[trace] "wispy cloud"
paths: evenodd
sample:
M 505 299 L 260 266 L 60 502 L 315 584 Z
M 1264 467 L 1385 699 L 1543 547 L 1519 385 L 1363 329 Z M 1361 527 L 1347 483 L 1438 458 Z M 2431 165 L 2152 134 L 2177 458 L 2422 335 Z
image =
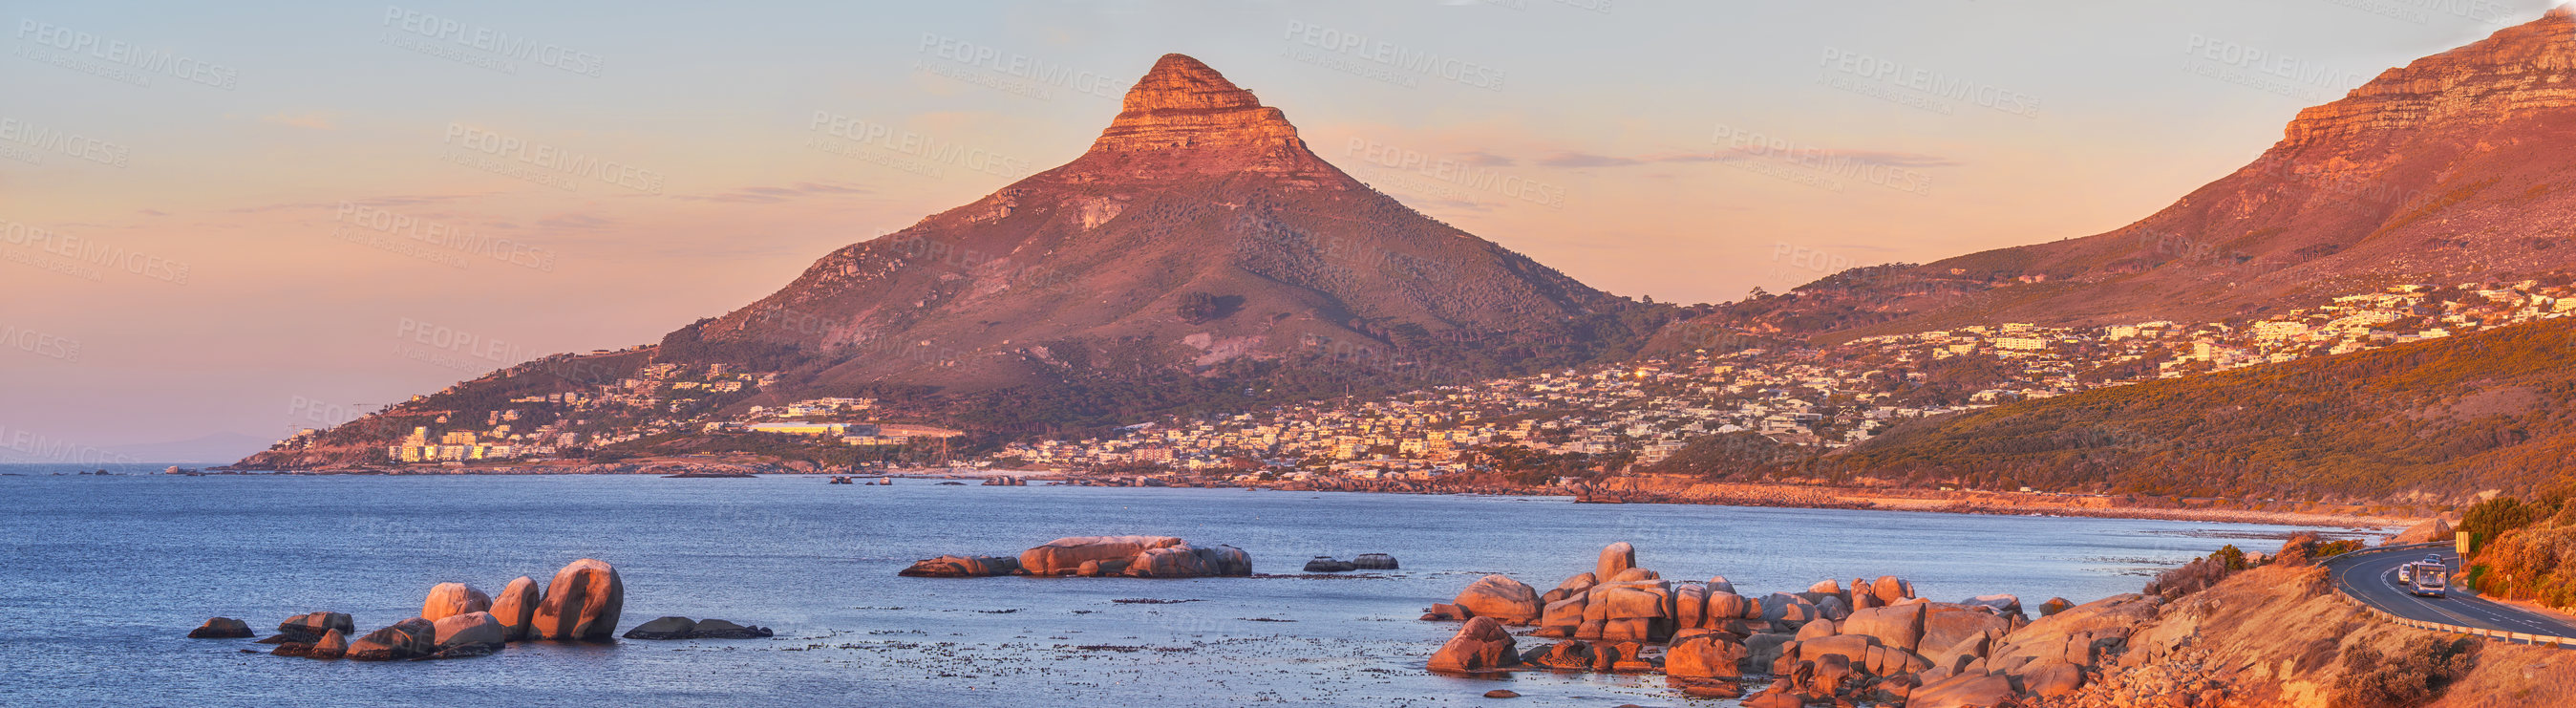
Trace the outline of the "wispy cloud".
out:
M 1675 152 L 1628 156 L 1620 156 L 1568 151 L 1553 152 L 1536 163 L 1544 167 L 1574 168 L 1624 167 L 1658 164 L 1709 162 L 1768 157 L 1791 157 L 1804 160 L 1840 160 L 1858 164 L 1906 167 L 1939 167 L 1956 166 L 1962 163 L 1940 156 L 1900 151 L 1824 148 L 1799 150 L 1793 156 L 1750 147 L 1711 152 Z
M 677 195 L 673 199 L 722 203 L 777 203 L 810 195 L 827 194 L 863 194 L 872 191 L 862 187 L 837 183 L 815 182 L 800 182 L 784 187 L 763 186 L 745 187 L 711 195 Z

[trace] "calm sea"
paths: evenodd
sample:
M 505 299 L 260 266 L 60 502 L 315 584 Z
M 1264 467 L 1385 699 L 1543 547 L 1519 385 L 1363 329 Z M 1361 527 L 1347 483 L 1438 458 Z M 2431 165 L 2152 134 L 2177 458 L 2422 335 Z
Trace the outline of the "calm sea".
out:
M 907 479 L 893 486 L 827 485 L 822 478 L 668 479 L 654 477 L 52 476 L 71 467 L 10 464 L 0 480 L 1 705 L 843 705 L 1465 705 L 1506 686 L 1527 696 L 1513 705 L 1682 704 L 1654 678 L 1518 674 L 1498 681 L 1435 677 L 1420 667 L 1455 626 L 1415 621 L 1419 613 L 1485 573 L 1504 573 L 1543 589 L 1590 567 L 1603 544 L 1636 542 L 1641 563 L 1677 580 L 1723 575 L 1750 593 L 1802 589 L 1818 579 L 1898 574 L 1940 601 L 1998 592 L 2086 601 L 2137 589 L 2151 573 L 2230 543 L 2267 550 L 2292 528 L 2241 524 L 1657 505 L 1578 505 L 1561 498 L 1433 496 L 1219 490 L 948 486 Z M 463 580 L 491 592 L 519 574 L 540 579 L 581 556 L 613 562 L 627 587 L 622 629 L 663 614 L 720 618 L 775 627 L 775 639 L 576 646 L 518 645 L 493 657 L 439 662 L 323 662 L 240 653 L 249 640 L 188 640 L 183 635 L 211 615 L 244 618 L 265 636 L 282 617 L 319 609 L 353 613 L 362 631 L 414 615 L 432 583 Z M 1246 548 L 1260 573 L 1294 574 L 1311 555 L 1395 554 L 1404 570 L 1357 578 L 1097 579 L 913 579 L 894 575 L 912 560 L 945 553 L 1009 554 L 1063 535 L 1166 534 Z

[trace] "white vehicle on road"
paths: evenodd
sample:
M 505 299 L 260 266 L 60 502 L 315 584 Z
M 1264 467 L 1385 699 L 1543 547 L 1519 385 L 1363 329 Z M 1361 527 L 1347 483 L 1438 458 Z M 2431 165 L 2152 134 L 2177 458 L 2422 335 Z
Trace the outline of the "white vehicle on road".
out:
M 2400 580 L 2406 583 L 2409 593 L 2417 596 L 2446 597 L 2448 566 L 2438 562 L 2418 562 L 2402 566 L 2399 571 Z

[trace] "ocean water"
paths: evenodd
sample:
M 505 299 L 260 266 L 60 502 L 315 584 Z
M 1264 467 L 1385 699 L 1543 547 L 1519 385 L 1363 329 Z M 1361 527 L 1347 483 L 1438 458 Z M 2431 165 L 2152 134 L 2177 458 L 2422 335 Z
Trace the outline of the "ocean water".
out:
M 1592 566 L 1599 547 L 1622 539 L 1638 545 L 1640 563 L 1673 580 L 1725 575 L 1747 594 L 1800 590 L 1820 579 L 1900 574 L 1937 601 L 2015 592 L 2031 607 L 2054 595 L 2082 602 L 2137 589 L 2151 573 L 2230 543 L 2267 551 L 2294 528 L 2220 523 L 1659 505 L 1579 505 L 1562 498 L 1391 495 L 1228 490 L 946 486 L 910 479 L 892 486 L 828 485 L 823 478 L 669 479 L 655 477 L 51 476 L 70 467 L 0 466 L 0 507 L 0 705 L 405 705 L 421 703 L 519 705 L 1469 705 L 1493 687 L 1525 694 L 1515 705 L 1689 704 L 1655 678 L 1521 673 L 1497 680 L 1437 677 L 1421 666 L 1456 627 L 1415 618 L 1485 573 L 1504 573 L 1543 590 Z M 661 615 L 720 618 L 776 628 L 774 639 L 519 646 L 489 657 L 435 662 L 323 662 L 240 652 L 251 640 L 190 640 L 184 634 L 212 615 L 245 619 L 264 637 L 286 616 L 319 609 L 352 613 L 363 632 L 414 615 L 431 584 L 460 580 L 492 592 L 519 574 L 542 580 L 582 556 L 613 562 L 626 585 L 622 630 Z M 945 553 L 1008 554 L 1066 535 L 1166 534 L 1247 549 L 1259 573 L 1294 575 L 1311 555 L 1395 554 L 1403 570 L 1340 578 L 1266 577 L 1178 580 L 896 577 L 913 560 Z

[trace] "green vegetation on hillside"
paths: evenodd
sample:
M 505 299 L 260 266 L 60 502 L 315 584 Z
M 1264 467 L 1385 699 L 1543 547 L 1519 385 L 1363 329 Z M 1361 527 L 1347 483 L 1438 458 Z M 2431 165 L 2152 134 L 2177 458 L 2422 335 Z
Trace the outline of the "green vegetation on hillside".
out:
M 2318 358 L 2207 375 L 2107 388 L 2057 398 L 2013 403 L 1950 418 L 1913 422 L 1830 460 L 1852 473 L 1930 482 L 1971 477 L 1988 486 L 2028 486 L 2051 490 L 2166 495 L 2314 499 L 2382 499 L 2413 491 L 2451 499 L 2482 490 L 2521 492 L 2562 485 L 2575 475 L 2564 462 L 2576 448 L 2576 376 L 2576 321 L 2552 320 L 2350 355 Z

